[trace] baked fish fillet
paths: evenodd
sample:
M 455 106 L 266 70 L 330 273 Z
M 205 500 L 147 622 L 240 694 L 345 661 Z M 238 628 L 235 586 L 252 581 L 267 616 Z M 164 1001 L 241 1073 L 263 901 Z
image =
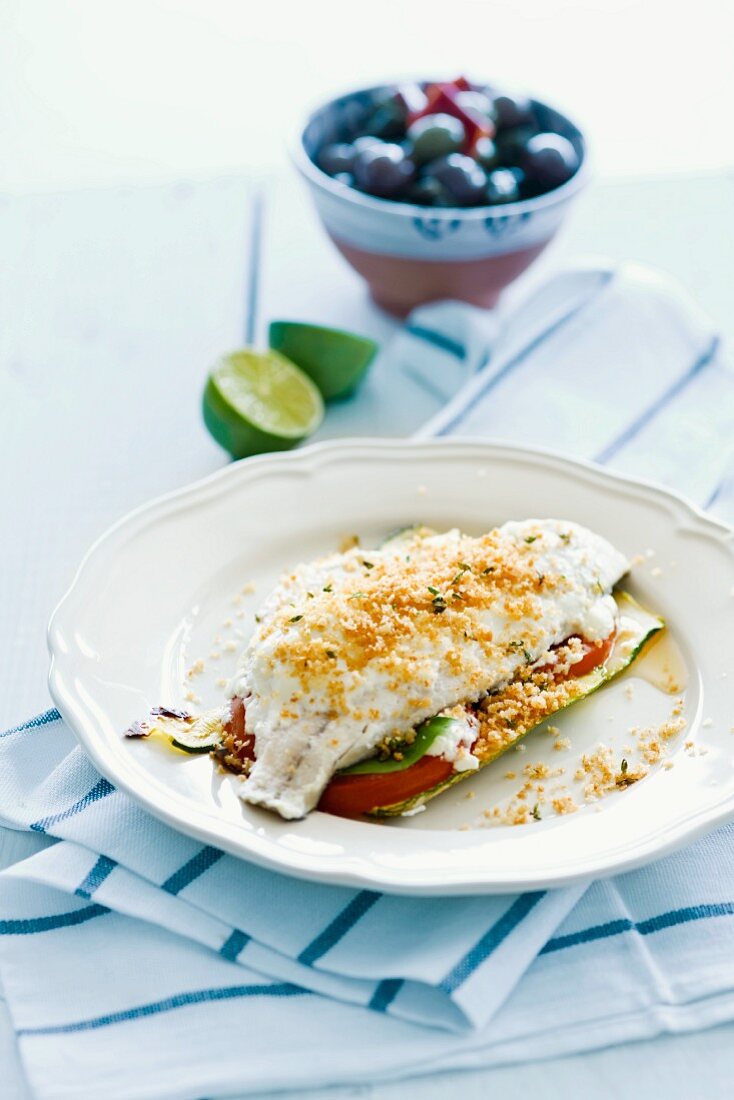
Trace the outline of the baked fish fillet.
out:
M 608 637 L 615 628 L 618 611 L 610 591 L 630 567 L 625 557 L 604 538 L 577 524 L 560 520 L 512 521 L 475 539 L 455 531 L 397 540 L 377 550 L 352 549 L 300 566 L 284 576 L 261 610 L 259 626 L 245 651 L 230 691 L 244 700 L 247 732 L 255 736 L 257 757 L 241 790 L 243 800 L 272 809 L 288 820 L 300 818 L 314 808 L 335 771 L 375 755 L 384 740 L 403 736 L 424 720 L 459 704 L 472 703 L 511 681 L 519 669 L 552 659 L 551 648 L 575 634 L 592 643 Z

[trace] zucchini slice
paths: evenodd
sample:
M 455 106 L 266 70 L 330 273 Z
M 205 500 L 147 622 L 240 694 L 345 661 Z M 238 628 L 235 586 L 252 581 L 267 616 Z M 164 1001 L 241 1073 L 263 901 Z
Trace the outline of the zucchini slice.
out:
M 190 754 L 201 754 L 208 753 L 218 746 L 224 735 L 224 724 L 227 719 L 229 708 L 218 707 L 199 716 L 194 716 L 165 711 L 161 713 L 161 707 L 153 715 L 150 727 L 150 733 L 159 733 L 168 737 L 175 748 Z
M 506 739 L 480 759 L 480 769 L 490 764 L 544 721 L 590 695 L 629 667 L 652 637 L 663 629 L 665 625 L 662 619 L 644 608 L 626 592 L 613 593 L 620 612 L 620 626 L 615 644 L 607 661 L 576 681 L 577 692 L 569 701 L 554 711 L 544 714 L 541 719 L 518 735 L 514 730 L 510 730 Z M 476 770 L 456 772 L 440 784 L 401 803 L 377 807 L 371 811 L 369 816 L 382 817 L 400 816 L 415 809 L 458 782 L 476 774 Z
M 413 524 L 397 528 L 389 532 L 378 544 L 378 549 L 382 549 L 388 546 L 400 545 L 402 543 L 409 544 L 413 542 L 417 539 L 423 539 L 437 534 L 437 531 L 422 524 Z
M 224 734 L 224 716 L 222 710 L 206 713 L 196 718 L 193 723 L 187 726 L 172 737 L 172 745 L 188 753 L 209 753 L 220 743 Z

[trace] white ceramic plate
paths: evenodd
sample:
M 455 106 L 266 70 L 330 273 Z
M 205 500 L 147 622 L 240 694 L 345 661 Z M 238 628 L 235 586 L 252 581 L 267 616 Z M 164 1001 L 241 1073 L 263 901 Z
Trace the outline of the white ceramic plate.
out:
M 56 704 L 101 772 L 169 825 L 214 845 L 287 874 L 402 893 L 446 895 L 549 887 L 629 868 L 659 855 L 734 816 L 733 595 L 733 533 L 666 491 L 546 453 L 470 441 L 390 442 L 357 439 L 242 462 L 130 514 L 93 546 L 50 624 L 51 690 Z M 653 766 L 645 780 L 572 813 L 520 826 L 488 826 L 482 811 L 511 797 L 520 783 L 504 776 L 540 759 L 564 768 L 570 781 L 579 755 L 603 741 L 622 754 L 629 751 L 629 726 L 661 722 L 670 712 L 672 698 L 640 676 L 644 665 L 572 709 L 557 722 L 572 745 L 559 753 L 541 730 L 530 735 L 524 755 L 513 751 L 472 779 L 439 797 L 422 814 L 390 824 L 353 822 L 318 813 L 294 824 L 240 803 L 236 778 L 218 774 L 208 757 L 184 757 L 160 746 L 122 738 L 121 731 L 155 704 L 187 705 L 186 691 L 195 691 L 205 706 L 224 700 L 220 681 L 232 671 L 237 649 L 252 626 L 256 607 L 283 568 L 336 547 L 344 536 L 356 532 L 367 546 L 395 527 L 419 520 L 441 530 L 455 525 L 476 534 L 510 518 L 549 517 L 573 519 L 601 533 L 629 555 L 644 555 L 628 587 L 643 603 L 665 615 L 675 646 L 668 653 L 673 675 L 683 684 L 688 729 L 669 746 L 673 767 Z M 187 670 L 202 657 L 205 671 L 187 680 Z

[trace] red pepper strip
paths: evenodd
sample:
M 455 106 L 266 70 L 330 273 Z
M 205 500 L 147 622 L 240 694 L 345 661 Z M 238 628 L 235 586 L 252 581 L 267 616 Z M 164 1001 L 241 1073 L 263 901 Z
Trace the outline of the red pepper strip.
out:
M 448 114 L 460 120 L 464 126 L 465 132 L 464 152 L 467 154 L 481 136 L 492 137 L 495 131 L 495 125 L 488 120 L 469 113 L 456 103 L 455 97 L 458 91 L 467 89 L 458 87 L 454 84 L 436 84 L 429 87 L 427 91 L 428 99 L 427 105 L 417 112 L 412 113 L 409 117 L 409 124 L 425 116 L 440 113 Z

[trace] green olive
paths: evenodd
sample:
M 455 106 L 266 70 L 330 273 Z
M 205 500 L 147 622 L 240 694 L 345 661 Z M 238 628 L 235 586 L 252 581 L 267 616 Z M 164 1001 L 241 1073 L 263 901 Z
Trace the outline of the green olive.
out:
M 423 164 L 442 156 L 459 151 L 463 146 L 465 139 L 465 128 L 460 120 L 448 114 L 426 115 L 416 121 L 408 128 L 407 135 L 413 146 L 413 158 L 416 164 Z

